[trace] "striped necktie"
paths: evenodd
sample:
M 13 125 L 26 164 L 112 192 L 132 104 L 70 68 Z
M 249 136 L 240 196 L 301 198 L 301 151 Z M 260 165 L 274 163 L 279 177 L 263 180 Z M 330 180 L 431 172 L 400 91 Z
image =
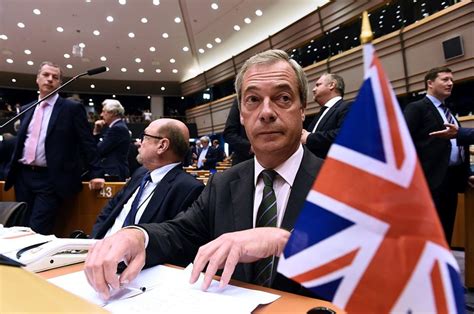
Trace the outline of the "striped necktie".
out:
M 140 200 L 144 191 L 146 185 L 150 180 L 151 182 L 151 177 L 149 172 L 148 171 L 142 179 L 138 190 L 138 191 L 132 203 L 131 208 L 129 212 L 124 221 L 123 226 L 124 227 L 135 224 L 135 220 L 137 212 L 141 205 Z
M 448 107 L 447 108 L 443 102 L 440 106 L 441 110 L 442 109 L 448 123 L 455 125 L 458 125 L 454 117 L 450 111 Z M 461 161 L 464 161 L 464 147 L 462 146 L 457 146 L 459 155 Z
M 257 213 L 256 223 L 256 227 L 276 227 L 277 223 L 277 209 L 276 196 L 273 187 L 273 181 L 277 173 L 273 170 L 264 170 L 261 174 L 264 184 L 262 200 Z M 254 263 L 254 283 L 263 286 L 270 287 L 271 285 L 272 274 L 275 258 L 275 256 L 270 256 Z

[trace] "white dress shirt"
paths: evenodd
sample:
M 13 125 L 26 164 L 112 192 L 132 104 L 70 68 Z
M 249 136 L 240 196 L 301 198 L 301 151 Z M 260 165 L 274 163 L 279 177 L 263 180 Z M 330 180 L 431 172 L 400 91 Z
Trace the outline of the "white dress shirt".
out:
M 334 106 L 342 97 L 341 96 L 337 96 L 327 101 L 325 105 L 323 106 L 327 108 L 319 118 L 312 131 L 312 133 L 314 133 L 325 115 L 326 115 L 330 108 Z

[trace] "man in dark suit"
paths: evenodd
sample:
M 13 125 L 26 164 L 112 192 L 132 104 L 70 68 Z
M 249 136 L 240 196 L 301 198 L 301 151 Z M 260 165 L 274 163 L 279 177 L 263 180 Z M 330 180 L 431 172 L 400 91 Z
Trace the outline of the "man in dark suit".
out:
M 170 119 L 159 119 L 151 123 L 145 130 L 137 159 L 143 164 L 133 175 L 127 184 L 107 205 L 98 216 L 92 232 L 92 238 L 102 238 L 110 235 L 121 229 L 133 207 L 134 200 L 139 197 L 138 203 L 132 224 L 139 223 L 162 222 L 174 218 L 178 213 L 187 209 L 200 194 L 204 185 L 189 174 L 183 171 L 181 162 L 188 149 L 189 132 L 185 124 L 178 120 Z M 151 180 L 144 187 L 144 191 L 138 196 L 139 187 L 143 179 L 149 173 Z
M 417 151 L 418 156 L 434 201 L 435 206 L 443 227 L 448 244 L 450 243 L 455 219 L 457 204 L 457 194 L 465 190 L 469 173 L 469 158 L 467 146 L 459 146 L 455 139 L 448 139 L 430 136 L 432 132 L 442 130 L 445 123 L 460 125 L 443 102 L 450 96 L 453 86 L 453 78 L 452 71 L 446 67 L 440 67 L 429 70 L 425 77 L 425 86 L 428 94 L 422 99 L 408 104 L 403 112 Z
M 215 169 L 216 164 L 218 159 L 218 153 L 216 149 L 211 145 L 210 144 L 210 139 L 208 136 L 204 136 L 200 138 L 201 147 L 198 152 L 197 157 L 197 168 L 200 169 L 208 170 Z
M 314 99 L 321 107 L 319 112 L 312 121 L 307 130 L 302 130 L 301 142 L 312 152 L 317 156 L 321 158 L 326 158 L 328 152 L 330 147 L 338 134 L 339 130 L 350 107 L 350 103 L 343 100 L 345 85 L 342 77 L 338 75 L 329 73 L 325 73 L 316 81 L 315 86 L 312 91 Z
M 129 130 L 123 118 L 124 114 L 124 109 L 118 100 L 112 99 L 105 99 L 102 104 L 103 105 L 101 114 L 102 120 L 95 121 L 93 133 L 96 139 L 98 152 L 100 157 L 100 164 L 104 171 L 107 181 L 124 181 L 129 177 L 128 154 L 131 138 Z
M 102 169 L 100 167 L 95 142 L 88 123 L 85 110 L 82 104 L 66 99 L 54 94 L 23 116 L 18 133 L 17 141 L 8 172 L 5 189 L 15 188 L 16 201 L 23 201 L 29 205 L 24 224 L 39 233 L 50 234 L 54 226 L 56 213 L 62 201 L 78 192 L 82 188 L 81 179 L 82 168 L 79 156 L 82 152 L 92 178 L 88 185 L 92 189 L 99 189 L 103 187 L 104 182 Z M 43 62 L 38 72 L 36 82 L 39 88 L 39 98 L 44 97 L 59 86 L 61 82 L 61 70 L 58 66 L 50 62 Z
M 119 288 L 120 284 L 132 280 L 145 264 L 149 266 L 167 261 L 190 261 L 196 253 L 190 282 L 195 282 L 200 272 L 207 266 L 202 289 L 207 289 L 214 274 L 222 268 L 221 287 L 225 286 L 231 278 L 297 292 L 301 287 L 276 273 L 278 258 L 290 236 L 296 219 L 323 161 L 301 146 L 300 140 L 306 104 L 307 82 L 303 69 L 282 50 L 268 50 L 247 60 L 238 75 L 235 83 L 241 109 L 241 119 L 255 153 L 255 159 L 249 160 L 211 177 L 201 195 L 188 210 L 170 221 L 159 224 L 145 224 L 122 230 L 98 243 L 90 251 L 86 261 L 85 272 L 91 285 L 105 298 L 109 298 L 109 287 Z M 127 262 L 128 267 L 119 277 L 115 275 L 117 263 L 123 259 Z

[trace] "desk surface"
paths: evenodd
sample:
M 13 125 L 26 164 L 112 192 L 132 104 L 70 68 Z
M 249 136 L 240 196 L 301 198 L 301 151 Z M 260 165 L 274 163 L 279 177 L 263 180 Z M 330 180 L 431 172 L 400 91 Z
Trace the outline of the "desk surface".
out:
M 331 303 L 324 301 L 297 295 L 277 290 L 262 287 L 246 283 L 234 281 L 231 281 L 232 284 L 241 287 L 265 291 L 279 295 L 282 297 L 270 304 L 266 305 L 261 305 L 252 313 L 306 313 L 308 310 L 318 306 L 332 309 L 338 313 L 346 313 L 339 309 Z M 46 279 L 82 270 L 83 268 L 83 264 L 77 264 L 46 271 L 37 274 Z

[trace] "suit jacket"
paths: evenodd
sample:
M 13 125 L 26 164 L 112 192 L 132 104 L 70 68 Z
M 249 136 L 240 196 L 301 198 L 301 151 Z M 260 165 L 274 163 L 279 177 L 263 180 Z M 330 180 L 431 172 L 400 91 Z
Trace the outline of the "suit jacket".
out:
M 443 120 L 438 110 L 428 98 L 425 97 L 420 100 L 407 104 L 404 111 L 404 115 L 411 135 L 422 167 L 428 184 L 431 190 L 436 189 L 442 182 L 447 172 L 449 163 L 451 147 L 451 140 L 439 138 L 428 135 L 431 132 L 441 130 L 445 128 Z M 460 193 L 466 188 L 469 171 L 469 151 L 467 145 L 464 149 L 465 154 L 464 158 L 462 176 L 455 181 L 459 184 L 457 188 Z
M 341 99 L 332 106 L 324 116 L 318 126 L 314 133 L 308 135 L 306 143 L 306 147 L 317 156 L 321 158 L 326 158 L 328 152 L 337 135 L 346 115 L 350 108 L 351 103 L 344 101 Z M 314 127 L 319 119 L 319 115 L 317 115 L 310 124 L 307 131 L 313 132 Z
M 206 161 L 204 162 L 202 167 L 200 168 L 206 170 L 215 169 L 217 161 L 218 161 L 218 151 L 211 145 L 209 145 L 208 148 L 207 152 L 205 156 Z M 199 149 L 197 156 L 199 159 L 199 156 L 202 150 L 202 149 L 203 148 Z
M 193 177 L 182 170 L 182 165 L 179 164 L 168 172 L 157 185 L 153 194 L 139 222 L 141 223 L 162 222 L 174 218 L 178 213 L 187 209 L 202 192 L 204 185 Z M 92 238 L 103 238 L 107 232 L 113 225 L 115 220 L 122 210 L 124 205 L 130 198 L 139 186 L 142 179 L 148 170 L 142 166 L 134 173 L 132 177 L 123 189 L 103 208 L 96 221 L 93 227 L 92 234 Z
M 88 169 L 92 178 L 103 177 L 103 172 L 99 164 L 96 144 L 89 125 L 83 105 L 77 102 L 58 97 L 53 109 L 48 125 L 45 142 L 45 151 L 49 176 L 54 184 L 55 192 L 62 197 L 70 196 L 76 193 L 82 188 L 81 179 L 82 168 L 81 159 L 77 156 L 83 156 Z M 22 155 L 28 127 L 30 123 L 34 110 L 32 109 L 23 116 L 17 135 L 17 141 L 12 159 L 11 159 L 5 186 L 5 190 L 11 188 L 15 182 L 19 166 L 18 160 Z
M 457 140 L 457 141 L 459 145 L 470 145 L 474 144 L 474 128 L 466 128 L 460 127 L 458 131 Z
M 235 165 L 239 163 L 249 159 L 254 156 L 250 152 L 251 145 L 246 135 L 245 128 L 241 125 L 240 120 L 240 113 L 237 101 L 235 100 L 229 112 L 226 122 L 225 128 L 223 134 L 224 139 L 229 145 L 231 149 L 234 153 L 232 160 L 232 164 Z
M 6 139 L 4 137 L 3 141 L 0 141 L 0 180 L 5 180 L 7 172 L 8 172 L 8 167 L 9 163 L 14 151 L 15 145 L 17 140 L 17 136 L 12 135 L 11 137 Z
M 254 159 L 241 163 L 221 173 L 214 174 L 209 180 L 203 192 L 197 200 L 193 203 L 192 207 L 172 220 L 161 224 L 150 224 L 140 225 L 149 233 L 149 242 L 146 254 L 146 265 L 150 266 L 166 262 L 185 264 L 192 261 L 199 247 L 203 245 L 225 233 L 253 228 L 254 176 Z M 305 149 L 302 162 L 297 172 L 296 178 L 290 194 L 284 217 L 282 221 L 281 228 L 291 231 L 323 161 Z M 253 277 L 253 264 L 246 264 L 240 263 L 236 267 L 232 278 L 250 283 Z M 284 286 L 279 284 L 283 281 L 278 274 L 272 287 L 279 289 L 296 292 L 289 280 Z
M 128 127 L 124 121 L 120 120 L 111 127 L 106 129 L 101 135 L 96 136 L 97 148 L 99 155 L 101 167 L 104 169 L 104 173 L 116 177 L 121 181 L 125 181 L 125 179 L 129 177 L 128 158 L 128 154 L 130 142 L 131 139 Z

